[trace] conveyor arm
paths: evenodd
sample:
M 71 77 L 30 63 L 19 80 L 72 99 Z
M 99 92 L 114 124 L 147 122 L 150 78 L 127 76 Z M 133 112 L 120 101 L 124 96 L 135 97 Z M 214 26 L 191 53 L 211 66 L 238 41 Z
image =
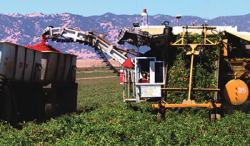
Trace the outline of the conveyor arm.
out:
M 121 48 L 114 46 L 104 38 L 96 35 L 93 32 L 95 31 L 91 31 L 87 32 L 74 29 L 70 28 L 58 27 L 55 28 L 51 27 L 47 27 L 42 35 L 48 38 L 58 42 L 77 42 L 87 44 L 95 48 L 100 49 L 105 53 L 121 64 L 123 64 L 128 58 L 124 55 L 126 55 L 126 52 L 122 53 Z

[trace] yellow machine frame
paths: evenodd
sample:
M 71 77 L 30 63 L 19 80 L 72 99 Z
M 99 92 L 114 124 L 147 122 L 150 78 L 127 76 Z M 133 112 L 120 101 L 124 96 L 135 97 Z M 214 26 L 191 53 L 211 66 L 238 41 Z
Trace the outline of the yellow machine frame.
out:
M 194 55 L 199 55 L 199 51 L 196 51 L 197 46 L 216 46 L 220 44 L 219 42 L 213 42 L 207 38 L 207 30 L 217 29 L 215 28 L 217 27 L 210 27 L 206 26 L 202 27 L 196 26 L 198 27 L 193 27 L 183 26 L 183 28 L 182 37 L 174 43 L 170 43 L 170 46 L 175 47 L 190 47 L 191 49 L 191 51 L 187 52 L 186 55 L 191 55 L 190 71 L 189 84 L 188 88 L 166 88 L 164 84 L 164 87 L 160 89 L 163 91 L 177 91 L 179 90 L 188 91 L 188 99 L 186 100 L 184 99 L 182 103 L 183 104 L 169 104 L 164 101 L 164 98 L 166 97 L 162 97 L 162 101 L 157 104 L 152 104 L 153 109 L 154 108 L 157 108 L 161 110 L 163 110 L 166 108 L 187 108 L 204 107 L 212 109 L 218 107 L 216 108 L 220 108 L 221 107 L 221 103 L 211 102 L 203 104 L 195 103 L 195 101 L 190 99 L 191 97 L 191 92 L 194 91 L 213 91 L 217 92 L 221 90 L 218 88 L 192 88 L 192 81 L 193 69 L 192 71 L 194 59 Z M 184 43 L 185 35 L 187 29 L 203 29 L 204 35 L 204 43 L 202 44 L 186 44 Z M 167 76 L 167 65 L 166 68 L 165 76 Z

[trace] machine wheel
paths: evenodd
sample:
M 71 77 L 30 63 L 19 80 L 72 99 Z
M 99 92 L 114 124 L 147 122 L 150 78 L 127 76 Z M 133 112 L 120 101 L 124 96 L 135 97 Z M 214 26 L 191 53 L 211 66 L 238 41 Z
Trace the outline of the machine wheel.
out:
M 163 120 L 165 119 L 165 115 L 166 111 L 165 107 L 161 106 L 161 101 L 158 102 L 160 103 L 158 103 L 160 108 L 158 110 L 157 118 L 157 122 L 158 124 Z
M 220 120 L 221 116 L 221 114 L 211 114 L 211 122 L 217 121 Z
M 15 94 L 13 91 L 11 94 L 11 113 L 10 124 L 12 125 L 16 125 L 17 123 L 17 104 L 15 96 Z
M 77 109 L 77 94 L 78 84 L 76 83 L 72 83 L 74 84 L 68 84 L 62 87 L 57 88 L 56 96 L 57 110 L 57 115 L 65 114 L 66 113 L 75 112 Z
M 10 122 L 11 116 L 11 97 L 9 89 L 8 81 L 6 77 L 4 76 L 0 76 L 0 119 L 5 121 Z
M 37 113 L 38 121 L 41 122 L 45 119 L 45 105 L 44 96 L 42 94 L 38 93 L 37 95 L 36 93 L 37 103 Z
M 157 117 L 157 123 L 159 124 L 160 123 L 162 119 L 162 115 L 161 112 L 158 112 Z

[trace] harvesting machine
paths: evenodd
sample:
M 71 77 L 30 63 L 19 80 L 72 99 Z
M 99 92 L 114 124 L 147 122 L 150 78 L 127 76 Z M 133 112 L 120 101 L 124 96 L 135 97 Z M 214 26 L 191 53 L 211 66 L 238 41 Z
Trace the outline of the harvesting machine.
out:
M 123 44 L 126 42 L 137 47 L 138 51 L 131 49 L 126 50 L 111 44 L 105 39 L 106 35 L 102 33 L 94 31 L 85 31 L 77 30 L 72 28 L 48 27 L 44 31 L 43 36 L 58 42 L 78 42 L 87 45 L 92 46 L 111 69 L 120 76 L 120 84 L 123 84 L 123 102 L 130 102 L 159 101 L 151 105 L 159 110 L 158 120 L 163 115 L 166 108 L 208 108 L 212 110 L 211 120 L 220 119 L 221 109 L 225 106 L 221 103 L 227 102 L 231 105 L 237 106 L 241 105 L 247 101 L 249 93 L 249 79 L 250 55 L 248 49 L 248 44 L 250 44 L 250 33 L 237 31 L 237 26 L 210 26 L 206 25 L 198 26 L 178 26 L 170 27 L 166 20 L 158 26 L 147 26 L 147 19 L 143 26 L 139 26 L 139 23 L 133 23 L 134 27 L 130 27 L 122 28 L 118 37 L 118 43 Z M 123 65 L 123 69 L 118 71 L 110 64 L 105 55 L 106 54 Z M 148 46 L 151 50 L 145 53 L 139 51 L 139 46 Z M 136 57 L 132 59 L 128 57 L 128 52 Z

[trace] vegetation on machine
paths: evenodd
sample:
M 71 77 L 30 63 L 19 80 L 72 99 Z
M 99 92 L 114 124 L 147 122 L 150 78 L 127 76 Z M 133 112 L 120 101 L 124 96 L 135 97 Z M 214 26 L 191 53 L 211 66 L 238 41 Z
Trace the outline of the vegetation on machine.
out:
M 218 69 L 215 64 L 216 59 L 217 61 L 219 57 L 218 46 L 205 47 L 199 46 L 196 50 L 200 52 L 200 55 L 195 57 L 194 62 L 192 88 L 216 88 L 217 84 L 217 81 L 214 75 L 214 71 Z M 173 54 L 174 58 L 172 63 L 171 61 L 171 66 L 168 71 L 168 75 L 166 87 L 171 88 L 188 88 L 190 73 L 190 56 L 186 56 L 185 53 L 191 51 L 191 48 L 187 47 L 188 48 L 177 47 Z M 183 99 L 187 99 L 188 95 L 187 91 L 178 90 L 180 91 L 167 91 L 166 102 L 171 103 L 180 103 Z M 206 103 L 211 100 L 212 100 L 214 96 L 214 92 L 208 91 L 193 91 L 192 94 L 193 100 L 198 103 Z M 194 35 L 187 35 L 186 43 L 193 44 L 202 44 L 204 41 L 202 36 Z M 219 41 L 219 37 L 210 37 L 209 39 L 214 42 Z M 181 38 L 180 34 L 177 39 Z
M 250 114 L 239 112 L 226 116 L 219 121 L 211 123 L 208 117 L 208 113 L 207 109 L 184 109 L 181 114 L 176 110 L 171 109 L 166 111 L 166 119 L 159 124 L 156 123 L 156 109 L 151 108 L 151 103 L 124 103 L 121 101 L 122 93 L 122 86 L 119 86 L 119 78 L 81 80 L 79 80 L 78 101 L 78 106 L 79 112 L 72 114 L 60 116 L 54 119 L 50 119 L 46 123 L 36 124 L 33 122 L 20 123 L 21 130 L 12 127 L 8 124 L 1 123 L 0 128 L 0 144 L 3 145 L 86 145 L 165 145 L 182 145 L 193 144 L 202 145 L 206 144 L 213 145 L 245 145 L 249 144 L 250 138 L 250 121 L 249 123 Z

